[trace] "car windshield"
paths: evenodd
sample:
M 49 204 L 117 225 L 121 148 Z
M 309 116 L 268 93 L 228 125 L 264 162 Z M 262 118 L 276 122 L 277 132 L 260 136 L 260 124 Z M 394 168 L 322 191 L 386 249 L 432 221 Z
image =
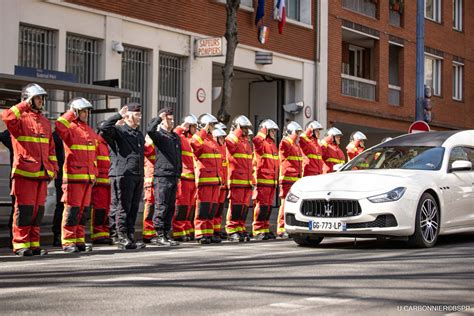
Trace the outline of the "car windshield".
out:
M 444 147 L 414 146 L 395 146 L 391 147 L 379 147 L 368 150 L 359 155 L 344 166 L 341 171 L 372 169 L 405 169 L 428 170 L 439 170 L 441 167 L 444 151 Z

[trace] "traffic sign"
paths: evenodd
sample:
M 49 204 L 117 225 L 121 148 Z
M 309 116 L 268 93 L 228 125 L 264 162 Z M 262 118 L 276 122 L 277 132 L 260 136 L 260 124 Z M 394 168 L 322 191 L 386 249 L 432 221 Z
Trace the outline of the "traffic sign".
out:
M 415 122 L 411 124 L 408 131 L 409 133 L 428 132 L 430 131 L 430 126 L 424 121 L 415 121 Z

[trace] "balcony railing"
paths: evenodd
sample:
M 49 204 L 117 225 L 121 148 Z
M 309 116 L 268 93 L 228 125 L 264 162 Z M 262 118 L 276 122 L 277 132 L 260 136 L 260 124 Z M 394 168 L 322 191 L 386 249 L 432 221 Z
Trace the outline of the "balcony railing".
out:
M 342 89 L 341 93 L 344 95 L 368 100 L 375 101 L 376 90 L 377 82 L 370 80 L 356 77 L 344 74 L 341 74 L 342 80 Z
M 401 88 L 400 86 L 392 85 L 389 84 L 388 87 L 389 88 L 388 99 L 389 104 L 395 106 L 400 106 L 401 102 Z
M 390 10 L 389 11 L 389 24 L 396 27 L 401 27 L 401 15 L 398 11 Z
M 343 0 L 342 2 L 342 6 L 347 9 L 357 12 L 370 17 L 376 18 L 377 9 L 377 5 L 373 2 L 369 0 Z

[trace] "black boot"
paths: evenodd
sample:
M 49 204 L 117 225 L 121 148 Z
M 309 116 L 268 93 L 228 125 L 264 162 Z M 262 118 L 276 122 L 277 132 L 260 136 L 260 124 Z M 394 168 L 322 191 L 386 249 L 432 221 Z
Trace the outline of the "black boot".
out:
M 157 237 L 156 240 L 152 240 L 154 243 L 159 245 L 166 246 L 175 246 L 179 245 L 179 243 L 169 238 L 168 233 L 162 232 L 164 233 L 159 232 Z
M 53 238 L 53 242 L 52 246 L 54 247 L 58 247 L 62 246 L 61 241 L 61 234 L 55 233 L 54 234 Z
M 128 233 L 127 235 L 129 240 L 131 241 L 133 245 L 131 249 L 141 249 L 146 247 L 145 243 L 141 241 L 136 241 L 135 238 L 134 233 Z
M 126 249 L 136 249 L 136 245 L 128 238 L 127 234 L 120 232 L 119 231 L 117 238 L 118 236 L 118 240 L 117 244 L 118 248 L 123 250 Z

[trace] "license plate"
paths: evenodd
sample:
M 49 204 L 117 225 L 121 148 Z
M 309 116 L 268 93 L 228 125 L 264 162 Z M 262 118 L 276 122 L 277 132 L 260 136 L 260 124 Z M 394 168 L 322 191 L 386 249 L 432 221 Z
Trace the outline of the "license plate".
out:
M 308 227 L 310 231 L 333 231 L 338 232 L 347 230 L 346 229 L 346 223 L 341 221 L 316 220 L 310 220 L 308 223 Z

